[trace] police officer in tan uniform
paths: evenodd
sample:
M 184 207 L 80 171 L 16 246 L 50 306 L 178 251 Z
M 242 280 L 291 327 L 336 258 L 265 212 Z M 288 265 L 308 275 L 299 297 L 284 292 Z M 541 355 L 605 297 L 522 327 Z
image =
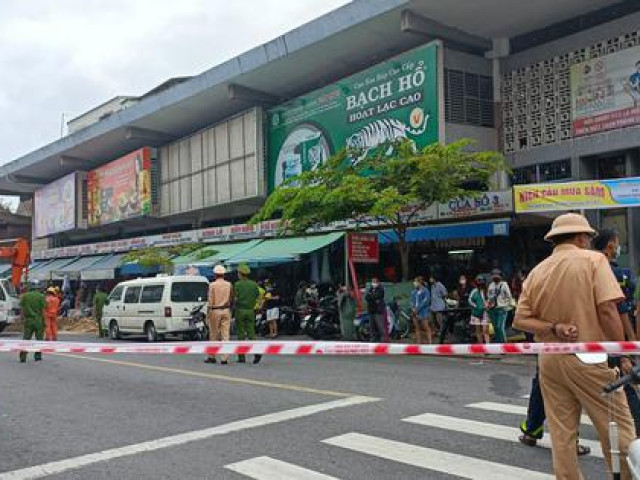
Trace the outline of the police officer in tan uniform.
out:
M 231 283 L 225 280 L 226 269 L 221 265 L 214 267 L 215 281 L 210 284 L 208 299 L 208 314 L 210 337 L 210 341 L 229 341 L 230 335 L 231 312 L 233 295 L 233 288 Z M 216 359 L 215 355 L 210 355 L 205 361 L 205 363 L 216 363 Z M 221 362 L 224 366 L 228 364 L 228 355 L 221 355 Z
M 566 214 L 557 217 L 545 238 L 555 245 L 553 254 L 536 267 L 524 283 L 515 318 L 514 327 L 535 334 L 538 342 L 596 342 L 624 340 L 623 328 L 617 305 L 624 297 L 605 256 L 589 249 L 595 231 L 582 215 Z M 611 466 L 610 443 L 608 428 L 610 420 L 618 423 L 622 479 L 631 479 L 626 460 L 629 445 L 635 437 L 635 428 L 624 393 L 619 389 L 609 398 L 602 395 L 603 387 L 616 379 L 616 372 L 608 367 L 605 354 L 602 358 L 567 354 L 541 354 L 538 361 L 541 387 L 552 441 L 554 470 L 558 480 L 583 480 L 577 458 L 576 445 L 581 414 L 583 410 L 591 419 L 598 433 L 607 462 Z

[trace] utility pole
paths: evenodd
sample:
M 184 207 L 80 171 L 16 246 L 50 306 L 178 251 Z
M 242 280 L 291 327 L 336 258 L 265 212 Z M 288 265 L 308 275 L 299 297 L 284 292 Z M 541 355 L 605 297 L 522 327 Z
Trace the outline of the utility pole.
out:
M 64 136 L 65 119 L 65 115 L 64 111 L 61 115 L 60 135 L 60 138 L 63 138 Z

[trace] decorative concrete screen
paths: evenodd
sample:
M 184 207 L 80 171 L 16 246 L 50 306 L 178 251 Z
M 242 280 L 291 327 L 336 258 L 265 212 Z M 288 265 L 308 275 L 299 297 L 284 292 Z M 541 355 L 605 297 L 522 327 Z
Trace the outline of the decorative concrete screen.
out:
M 640 30 L 629 34 L 607 39 L 583 49 L 570 51 L 564 54 L 509 72 L 502 76 L 501 90 L 502 94 L 503 131 L 504 149 L 507 154 L 546 145 L 555 144 L 574 137 L 572 129 L 571 74 L 572 65 L 580 64 L 627 49 L 640 46 Z

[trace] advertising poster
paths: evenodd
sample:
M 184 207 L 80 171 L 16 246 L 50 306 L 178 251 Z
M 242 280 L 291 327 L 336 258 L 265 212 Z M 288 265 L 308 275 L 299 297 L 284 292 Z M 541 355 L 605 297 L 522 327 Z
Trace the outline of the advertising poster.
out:
M 640 177 L 613 180 L 587 181 L 563 183 L 524 185 L 514 186 L 515 209 L 517 213 L 563 211 L 572 210 L 635 207 L 640 206 Z
M 574 136 L 581 136 L 640 124 L 640 46 L 622 50 L 618 52 L 571 66 L 571 90 L 573 125 Z
M 76 173 L 74 172 L 46 186 L 35 191 L 34 198 L 34 221 L 33 226 L 35 239 L 49 236 L 58 233 L 71 230 L 76 228 Z
M 152 209 L 151 194 L 151 148 L 144 147 L 88 173 L 87 179 L 88 203 L 88 225 L 93 227 L 145 216 L 151 214 Z
M 334 84 L 293 100 L 269 111 L 268 181 L 269 193 L 287 179 L 315 169 L 344 147 L 360 150 L 362 158 L 381 143 L 408 138 L 420 148 L 439 140 L 438 44 L 429 44 L 377 65 Z

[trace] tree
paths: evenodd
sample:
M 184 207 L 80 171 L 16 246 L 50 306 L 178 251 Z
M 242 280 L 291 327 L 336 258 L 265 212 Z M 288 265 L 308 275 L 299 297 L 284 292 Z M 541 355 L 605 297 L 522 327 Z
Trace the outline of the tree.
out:
M 434 204 L 446 202 L 457 197 L 474 195 L 490 186 L 496 173 L 507 170 L 503 156 L 496 152 L 474 152 L 469 149 L 470 140 L 463 140 L 446 145 L 434 144 L 417 151 L 413 142 L 406 140 L 385 144 L 369 152 L 343 150 L 315 170 L 303 173 L 279 186 L 268 198 L 265 204 L 251 221 L 255 223 L 279 216 L 282 220 L 282 230 L 301 235 L 311 228 L 353 218 L 361 225 L 390 230 L 394 233 L 401 259 L 403 279 L 408 279 L 410 245 L 406 240 L 408 230 L 420 211 Z
M 211 248 L 202 248 L 202 244 L 192 243 L 166 247 L 147 247 L 131 251 L 123 257 L 122 263 L 136 263 L 145 268 L 152 268 L 159 267 L 164 271 L 168 273 L 173 271 L 173 258 L 178 256 L 191 255 L 195 262 L 214 255 L 218 252 Z

